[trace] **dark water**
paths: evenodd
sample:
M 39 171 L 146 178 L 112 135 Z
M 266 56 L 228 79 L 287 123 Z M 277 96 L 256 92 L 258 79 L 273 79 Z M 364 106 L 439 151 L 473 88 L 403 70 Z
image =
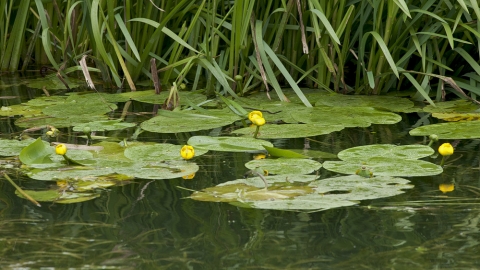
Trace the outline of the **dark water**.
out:
M 43 267 L 81 269 L 474 269 L 480 266 L 479 244 L 480 234 L 480 179 L 479 140 L 462 140 L 450 158 L 442 175 L 409 178 L 416 187 L 401 195 L 384 199 L 365 201 L 357 206 L 334 209 L 321 212 L 307 213 L 244 209 L 221 203 L 196 202 L 185 198 L 192 193 L 178 186 L 197 190 L 242 177 L 246 170 L 243 164 L 252 158 L 251 154 L 210 153 L 195 160 L 201 167 L 193 180 L 176 179 L 170 180 L 140 180 L 128 185 L 106 189 L 98 199 L 82 203 L 68 205 L 43 203 L 40 208 L 14 195 L 15 190 L 7 181 L 0 181 L 0 269 L 38 269 Z M 310 144 L 312 149 L 335 153 L 352 146 L 379 143 L 405 144 L 422 142 L 423 138 L 408 136 L 407 132 L 419 119 L 418 115 L 403 115 L 404 121 L 396 125 L 355 128 L 315 138 Z M 273 141 L 275 146 L 285 148 L 302 148 L 304 143 L 303 139 Z M 18 131 L 9 119 L 3 118 L 1 124 L 3 135 Z M 439 190 L 439 184 L 455 182 L 455 191 L 444 194 Z M 141 139 L 158 141 L 166 138 L 146 132 Z M 13 176 L 14 181 L 22 185 L 30 185 L 33 180 Z M 324 177 L 335 175 L 322 169 L 321 173 Z M 2 90 L 2 96 L 15 94 Z M 170 136 L 171 143 L 176 141 L 175 136 Z

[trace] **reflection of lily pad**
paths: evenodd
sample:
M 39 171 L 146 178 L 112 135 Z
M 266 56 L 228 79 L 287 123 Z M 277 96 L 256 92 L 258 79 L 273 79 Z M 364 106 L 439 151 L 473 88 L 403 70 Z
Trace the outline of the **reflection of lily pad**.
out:
M 180 155 L 180 149 L 183 147 L 179 145 L 168 144 L 164 143 L 164 144 L 143 145 L 133 146 L 129 146 L 124 152 L 125 156 L 130 159 L 136 161 L 152 161 L 175 160 L 181 160 L 182 158 Z M 209 151 L 199 148 L 195 148 L 195 156 L 200 156 L 204 154 Z
M 95 121 L 76 125 L 73 128 L 74 131 L 83 131 L 86 127 L 90 128 L 91 131 L 104 131 L 119 130 L 127 128 L 134 127 L 135 125 L 134 123 L 130 123 L 124 122 L 119 119 L 115 120 Z
M 317 211 L 358 204 L 359 200 L 368 200 L 393 196 L 404 193 L 403 189 L 409 189 L 413 187 L 406 179 L 383 176 L 379 176 L 372 178 L 365 178 L 356 175 L 337 177 L 312 181 L 313 180 L 311 175 L 279 175 L 275 176 L 268 176 L 266 179 L 269 185 L 268 190 L 263 189 L 263 181 L 259 178 L 240 179 L 223 183 L 215 187 L 208 188 L 194 193 L 189 197 L 195 200 L 218 202 L 228 202 L 237 206 L 253 208 L 284 210 L 313 210 Z M 305 183 L 306 179 L 311 179 L 310 181 Z
M 344 129 L 344 126 L 331 124 L 327 125 L 319 124 L 285 124 L 279 125 L 267 124 L 262 126 L 258 134 L 258 138 L 266 138 L 270 139 L 285 138 L 297 138 L 310 137 L 320 135 L 327 134 Z M 245 136 L 252 136 L 255 131 L 256 127 L 249 127 L 245 128 L 239 129 L 231 133 L 238 134 L 242 134 Z
M 141 124 L 141 128 L 147 131 L 159 133 L 173 133 L 188 132 L 202 130 L 206 130 L 224 126 L 232 123 L 240 119 L 239 117 L 224 110 L 209 110 L 209 114 L 202 114 L 195 112 L 177 112 L 160 110 L 158 113 L 159 115 L 146 121 Z
M 188 139 L 188 144 L 197 147 L 214 151 L 240 152 L 248 152 L 264 150 L 263 145 L 274 147 L 270 142 L 258 139 L 241 137 L 221 137 L 199 136 L 195 136 Z
M 379 110 L 369 107 L 315 107 L 313 108 L 305 108 L 292 112 L 291 113 L 292 117 L 298 121 L 304 123 L 311 124 L 334 125 L 342 125 L 346 127 L 367 127 L 373 124 L 394 124 L 402 120 L 401 116 L 394 113 Z
M 372 107 L 385 109 L 391 111 L 398 112 L 402 112 L 411 109 L 414 105 L 414 103 L 408 99 L 390 96 L 380 96 L 374 95 L 370 96 L 358 95 L 348 95 L 333 94 L 329 95 L 324 95 L 316 102 L 315 106 L 345 107 Z
M 252 160 L 245 164 L 246 167 L 250 169 L 260 168 L 264 170 L 267 170 L 269 174 L 308 174 L 313 172 L 321 168 L 322 164 L 316 161 L 307 159 L 285 158 L 279 158 L 277 159 L 270 159 Z
M 409 132 L 411 136 L 428 136 L 432 134 L 438 135 L 439 139 L 469 139 L 480 138 L 480 121 L 468 121 L 466 122 L 454 122 L 435 124 L 417 127 Z

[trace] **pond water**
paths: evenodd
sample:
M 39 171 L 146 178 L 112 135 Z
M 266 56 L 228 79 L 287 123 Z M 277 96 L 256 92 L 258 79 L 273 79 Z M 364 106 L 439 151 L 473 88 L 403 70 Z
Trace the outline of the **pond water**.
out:
M 192 193 L 186 189 L 199 190 L 227 181 L 242 178 L 247 170 L 243 164 L 252 159 L 252 154 L 240 153 L 210 152 L 194 160 L 201 167 L 193 179 L 149 180 L 138 179 L 125 185 L 105 189 L 99 198 L 81 203 L 69 204 L 43 203 L 41 208 L 15 195 L 15 188 L 6 181 L 0 181 L 0 268 L 5 269 L 53 269 L 323 269 L 472 269 L 480 265 L 479 245 L 480 233 L 480 177 L 479 140 L 461 140 L 454 155 L 449 158 L 441 175 L 408 178 L 415 187 L 400 195 L 382 199 L 363 201 L 357 205 L 312 213 L 239 208 L 226 203 L 200 202 L 186 198 Z M 416 114 L 402 114 L 403 121 L 394 125 L 373 125 L 367 128 L 348 128 L 340 132 L 310 138 L 311 149 L 335 153 L 353 146 L 382 143 L 405 144 L 423 143 L 423 137 L 409 137 L 408 132 L 420 117 Z M 185 138 L 147 133 L 141 135 L 140 140 L 182 144 Z M 270 140 L 277 148 L 300 149 L 304 147 L 304 139 Z M 1 128 L 4 138 L 23 129 L 14 126 L 11 118 L 2 118 Z M 21 186 L 43 185 L 20 175 L 11 178 Z M 454 190 L 445 194 L 439 190 L 439 185 L 454 183 Z M 22 99 L 40 94 L 37 89 L 35 94 L 22 91 Z M 321 178 L 337 174 L 320 169 Z M 5 88 L 1 96 L 18 95 Z M 440 159 L 427 158 L 430 162 L 439 163 Z

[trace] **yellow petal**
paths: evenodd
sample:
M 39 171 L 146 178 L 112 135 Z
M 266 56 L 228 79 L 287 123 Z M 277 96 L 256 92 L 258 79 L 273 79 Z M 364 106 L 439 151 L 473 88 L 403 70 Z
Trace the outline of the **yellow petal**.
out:
M 58 144 L 55 148 L 55 150 L 56 154 L 61 155 L 65 155 L 67 151 L 67 148 L 65 144 Z
M 195 154 L 194 149 L 192 146 L 188 145 L 184 145 L 181 149 L 180 154 L 183 159 L 188 160 L 194 157 Z
M 439 147 L 438 152 L 443 156 L 448 156 L 453 154 L 454 153 L 454 149 L 452 145 L 449 143 L 444 143 Z
M 261 111 L 253 111 L 249 113 L 248 117 L 251 122 L 253 122 L 253 119 L 257 117 L 263 118 L 263 115 Z

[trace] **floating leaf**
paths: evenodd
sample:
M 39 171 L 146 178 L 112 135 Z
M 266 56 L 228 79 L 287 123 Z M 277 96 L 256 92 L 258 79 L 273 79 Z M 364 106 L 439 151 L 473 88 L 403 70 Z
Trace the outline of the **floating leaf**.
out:
M 280 158 L 276 159 L 270 159 L 252 160 L 245 164 L 246 167 L 250 169 L 261 168 L 268 171 L 269 174 L 308 174 L 313 172 L 321 168 L 322 164 L 316 161 L 307 159 L 291 158 Z
M 470 121 L 466 122 L 454 122 L 435 124 L 417 127 L 408 133 L 413 136 L 428 136 L 432 134 L 437 134 L 439 139 L 473 139 L 480 138 L 480 121 Z
M 25 140 L 21 141 L 17 140 L 12 140 L 0 139 L 0 156 L 14 156 L 19 155 L 23 148 L 29 145 L 35 141 L 32 139 Z
M 337 155 L 330 153 L 316 150 L 300 149 L 290 149 L 290 151 L 291 151 L 310 157 L 308 158 L 313 158 L 330 159 L 337 158 Z
M 41 115 L 42 113 L 41 109 L 38 109 L 34 107 L 27 106 L 22 104 L 17 104 L 19 105 L 6 106 L 2 106 L 0 109 L 0 116 L 11 116 L 22 115 L 28 117 L 36 116 L 37 115 Z
M 171 160 L 164 162 L 137 162 L 130 166 L 126 166 L 118 168 L 114 168 L 115 172 L 129 176 L 146 179 L 168 179 L 177 178 L 190 175 L 198 171 L 199 169 L 198 165 L 193 162 L 188 162 L 183 160 L 179 161 Z
M 406 159 L 417 159 L 425 157 L 432 155 L 434 151 L 431 147 L 423 145 L 407 145 L 399 146 L 388 144 L 376 144 L 372 145 L 368 145 L 349 148 L 342 151 L 338 154 L 338 158 L 339 158 L 345 161 L 356 162 L 360 163 L 372 157 L 384 157 Z
M 406 179 L 383 176 L 379 176 L 372 178 L 365 178 L 355 175 L 337 177 L 319 180 L 314 180 L 313 176 L 303 175 L 278 175 L 265 177 L 269 185 L 267 190 L 263 189 L 263 181 L 259 178 L 240 179 L 223 183 L 215 187 L 208 188 L 199 192 L 195 192 L 189 197 L 195 200 L 218 202 L 228 202 L 236 206 L 252 208 L 284 210 L 314 210 L 316 211 L 358 204 L 360 200 L 368 200 L 393 196 L 404 193 L 403 189 L 409 189 L 414 187 Z
M 323 164 L 324 168 L 330 171 L 346 174 L 356 174 L 359 169 L 364 165 L 368 171 L 372 172 L 374 176 L 401 176 L 405 177 L 438 175 L 443 172 L 442 167 L 433 163 L 421 160 L 415 160 L 398 158 L 384 157 L 373 157 L 364 159 L 362 163 L 352 163 L 352 161 L 325 161 Z
M 59 118 L 46 116 L 32 117 L 24 117 L 20 118 L 15 121 L 15 125 L 19 127 L 27 128 L 41 126 L 49 125 L 54 126 L 57 128 L 68 127 L 84 123 L 88 123 L 92 121 L 103 121 L 109 118 L 105 115 L 74 115 L 74 116 L 63 118 Z
M 199 136 L 193 136 L 188 140 L 188 144 L 193 146 L 195 148 L 200 148 L 215 151 L 240 152 L 248 152 L 264 150 L 264 145 L 271 147 L 274 147 L 270 142 L 258 139 L 241 137 L 221 137 Z
M 334 125 L 342 125 L 346 127 L 367 127 L 373 124 L 394 124 L 402 120 L 400 115 L 390 112 L 383 111 L 369 107 L 315 107 L 313 108 L 305 108 L 291 112 L 292 117 L 299 122 L 304 123 L 311 124 Z
M 414 105 L 414 103 L 408 99 L 391 96 L 385 96 L 373 95 L 369 96 L 359 95 L 350 95 L 332 94 L 327 95 L 322 95 L 315 104 L 315 106 L 343 107 L 371 107 L 380 108 L 395 112 L 403 112 L 411 109 Z
M 26 165 L 52 163 L 52 160 L 48 157 L 55 152 L 53 148 L 49 146 L 49 144 L 41 140 L 41 138 L 39 138 L 21 150 L 19 157 L 20 161 Z
M 75 125 L 73 128 L 74 131 L 82 131 L 87 127 L 91 129 L 91 131 L 104 131 L 119 130 L 127 128 L 133 127 L 137 124 L 124 122 L 119 119 L 116 120 L 112 120 L 96 121 Z
M 422 111 L 433 113 L 464 113 L 473 112 L 478 109 L 478 106 L 467 100 L 454 100 L 456 101 L 451 101 L 439 102 L 435 103 L 435 106 L 429 105 L 425 106 Z
M 81 193 L 65 191 L 52 190 L 38 191 L 29 190 L 25 190 L 26 193 L 37 201 L 44 202 L 52 202 L 65 204 L 82 202 L 94 199 L 100 196 L 100 194 L 94 193 Z M 16 191 L 16 195 L 24 199 L 24 197 Z
M 176 160 L 182 160 L 182 157 L 180 155 L 180 149 L 183 147 L 179 145 L 168 144 L 164 143 L 164 144 L 143 145 L 131 146 L 127 147 L 124 153 L 126 157 L 132 160 L 137 161 L 153 161 Z M 195 148 L 195 156 L 200 156 L 204 154 L 209 151 L 199 148 Z
M 29 79 L 27 83 L 27 86 L 31 88 L 43 89 L 44 88 L 48 90 L 66 90 L 67 88 L 63 82 L 55 76 L 49 76 L 45 77 L 42 77 L 34 79 Z M 68 85 L 70 89 L 79 87 L 79 84 L 76 82 L 80 82 L 80 81 L 73 78 L 69 78 L 69 83 Z
M 316 136 L 320 135 L 327 134 L 344 129 L 344 126 L 340 125 L 306 124 L 283 124 L 279 125 L 267 124 L 262 126 L 258 134 L 258 138 L 272 139 L 283 138 L 299 138 Z M 237 134 L 242 134 L 251 137 L 255 131 L 255 127 L 248 127 L 233 131 L 232 133 Z
M 309 157 L 292 151 L 278 148 L 266 146 L 263 146 L 268 152 L 271 156 L 276 157 L 296 158 L 309 158 Z
M 458 121 L 476 121 L 480 120 L 480 113 L 433 113 L 432 116 L 436 118 L 441 119 L 445 121 L 455 122 Z
M 163 104 L 165 101 L 169 96 L 169 91 L 164 91 L 162 92 L 158 95 L 154 93 L 154 90 L 151 90 L 149 95 L 145 95 L 135 96 L 131 99 L 141 102 L 153 104 Z M 180 98 L 180 105 L 184 105 L 188 104 L 184 101 L 187 99 L 196 104 L 200 103 L 208 99 L 205 95 L 193 92 L 188 91 L 188 92 L 183 91 L 179 91 L 178 93 Z
M 64 103 L 62 103 L 46 107 L 41 111 L 46 115 L 61 118 L 68 118 L 73 117 L 75 118 L 79 115 L 85 116 L 88 115 L 101 115 L 113 111 L 117 109 L 116 105 L 112 103 L 108 103 L 98 99 L 91 98 L 87 100 L 85 99 L 78 101 L 74 99 L 68 100 Z
M 159 133 L 173 133 L 188 132 L 202 130 L 206 130 L 221 127 L 232 123 L 240 119 L 239 117 L 225 110 L 209 110 L 209 114 L 201 114 L 197 112 L 180 112 L 159 110 L 159 115 L 146 121 L 141 124 L 141 128 L 147 131 Z

